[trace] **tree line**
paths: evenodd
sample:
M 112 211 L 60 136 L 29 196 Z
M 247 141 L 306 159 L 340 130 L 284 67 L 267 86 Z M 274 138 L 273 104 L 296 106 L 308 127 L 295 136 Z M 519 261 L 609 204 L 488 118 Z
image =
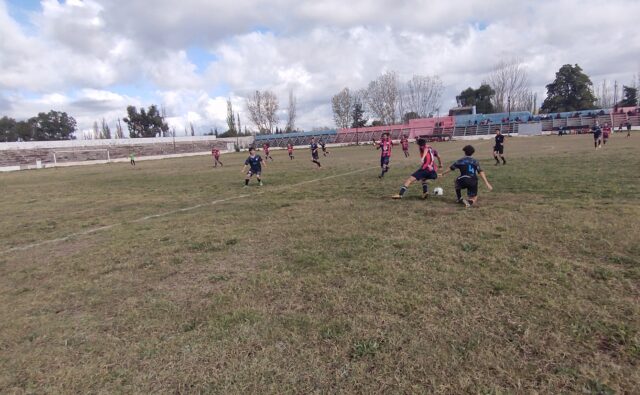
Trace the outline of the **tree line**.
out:
M 35 116 L 26 120 L 18 121 L 12 118 L 5 116 L 0 119 L 0 141 L 4 142 L 27 141 L 38 141 L 65 140 L 74 139 L 77 128 L 76 120 L 65 112 L 53 111 L 46 113 L 42 112 Z

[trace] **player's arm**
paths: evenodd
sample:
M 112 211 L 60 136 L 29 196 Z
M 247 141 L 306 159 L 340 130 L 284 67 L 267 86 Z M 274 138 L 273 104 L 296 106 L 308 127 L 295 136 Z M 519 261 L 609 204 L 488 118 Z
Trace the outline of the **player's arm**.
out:
M 247 165 L 246 162 L 241 171 L 243 173 L 247 172 L 246 171 Z
M 442 162 L 438 152 L 436 151 L 434 151 L 438 162 L 438 168 L 442 168 Z
M 455 164 L 453 165 L 451 165 L 450 168 L 443 172 L 438 175 L 441 177 L 443 177 L 452 171 L 456 169 Z
M 479 173 L 480 176 L 483 180 L 488 190 L 491 191 L 493 190 L 493 188 L 491 184 L 489 182 L 484 171 L 481 170 Z

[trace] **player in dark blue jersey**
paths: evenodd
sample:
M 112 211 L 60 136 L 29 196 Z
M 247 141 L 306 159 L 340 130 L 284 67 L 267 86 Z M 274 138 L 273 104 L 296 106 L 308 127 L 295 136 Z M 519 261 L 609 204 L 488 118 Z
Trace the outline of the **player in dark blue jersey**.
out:
M 319 161 L 318 145 L 315 140 L 312 136 L 310 146 L 312 157 L 312 162 L 314 163 L 320 168 L 322 167 Z
M 495 166 L 500 164 L 499 158 L 501 159 L 504 165 L 506 165 L 506 161 L 504 157 L 504 135 L 502 135 L 500 129 L 496 129 L 495 142 L 493 150 L 493 155 L 496 162 Z
M 329 151 L 326 148 L 326 143 L 322 140 L 320 140 L 319 144 L 322 150 L 324 158 L 325 157 L 329 155 Z
M 260 156 L 256 154 L 256 151 L 254 147 L 250 147 L 249 151 L 250 155 L 246 160 L 243 167 L 242 171 L 244 174 L 248 166 L 250 170 L 246 173 L 245 184 L 244 186 L 247 187 L 252 176 L 255 175 L 259 183 L 259 187 L 263 185 L 261 177 L 262 166 L 266 167 L 266 163 Z
M 455 181 L 455 187 L 457 202 L 463 204 L 467 207 L 470 207 L 477 202 L 478 194 L 478 175 L 482 178 L 488 190 L 491 191 L 493 188 L 488 181 L 484 172 L 481 168 L 479 162 L 471 157 L 475 151 L 474 146 L 468 145 L 463 148 L 465 156 L 453 163 L 448 170 L 440 175 L 443 176 L 454 170 L 459 170 L 460 174 Z M 462 199 L 462 189 L 467 189 L 467 199 Z
M 594 141 L 594 145 L 595 149 L 601 148 L 602 144 L 602 130 L 598 122 L 596 120 L 596 122 L 592 128 Z

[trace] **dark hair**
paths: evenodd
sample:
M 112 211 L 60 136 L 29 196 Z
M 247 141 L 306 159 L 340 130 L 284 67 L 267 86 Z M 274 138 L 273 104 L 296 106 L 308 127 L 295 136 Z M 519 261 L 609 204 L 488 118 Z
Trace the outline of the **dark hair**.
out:
M 470 145 L 466 145 L 463 149 L 464 152 L 466 156 L 471 156 L 473 155 L 475 151 L 474 147 Z
M 495 131 L 497 132 L 501 132 L 500 128 L 496 128 Z
M 249 149 L 249 151 L 255 151 L 256 149 L 254 146 L 250 146 Z
M 421 147 L 426 145 L 426 140 L 422 138 L 419 138 L 417 141 L 418 146 L 422 146 Z

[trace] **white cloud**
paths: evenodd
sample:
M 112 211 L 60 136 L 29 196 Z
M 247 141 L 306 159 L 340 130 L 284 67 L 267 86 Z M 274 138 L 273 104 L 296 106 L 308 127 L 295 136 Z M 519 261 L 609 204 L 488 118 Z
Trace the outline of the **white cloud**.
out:
M 299 127 L 331 125 L 330 96 L 345 86 L 358 89 L 384 70 L 395 70 L 407 80 L 412 74 L 440 74 L 446 86 L 445 104 L 452 105 L 456 93 L 469 86 L 478 86 L 494 63 L 504 58 L 519 57 L 527 66 L 535 89 L 543 99 L 545 88 L 561 65 L 579 63 L 596 84 L 604 78 L 626 84 L 640 69 L 640 40 L 635 39 L 636 18 L 640 11 L 640 2 L 629 0 L 614 0 L 604 3 L 592 0 L 528 1 L 456 1 L 365 0 L 343 1 L 252 0 L 220 1 L 194 0 L 150 2 L 117 0 L 42 0 L 41 9 L 32 14 L 33 27 L 28 30 L 9 15 L 5 0 L 0 0 L 0 112 L 23 118 L 53 108 L 67 110 L 85 125 L 103 117 L 114 119 L 124 116 L 126 105 L 164 105 L 174 126 L 180 129 L 191 121 L 203 131 L 216 126 L 226 130 L 226 99 L 231 97 L 235 110 L 241 113 L 244 126 L 249 125 L 242 97 L 257 89 L 275 90 L 285 109 L 289 90 L 293 89 L 298 99 Z M 188 57 L 193 46 L 211 53 L 213 61 Z

